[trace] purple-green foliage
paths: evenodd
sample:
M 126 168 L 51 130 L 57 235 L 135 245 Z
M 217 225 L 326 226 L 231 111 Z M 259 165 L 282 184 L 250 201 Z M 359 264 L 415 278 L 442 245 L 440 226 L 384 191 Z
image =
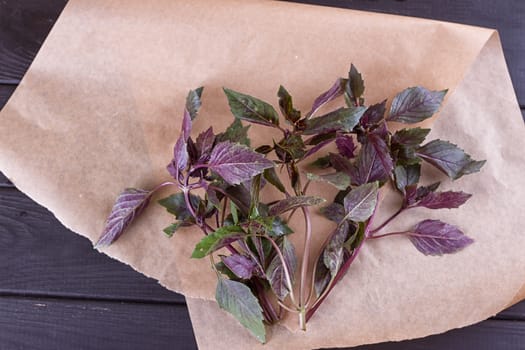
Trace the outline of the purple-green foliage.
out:
M 304 115 L 294 106 L 291 94 L 281 85 L 277 93 L 279 110 L 285 123 L 281 123 L 277 110 L 266 101 L 229 89 L 223 89 L 235 121 L 224 131 L 216 135 L 211 127 L 199 134 L 195 140 L 191 137 L 193 119 L 197 117 L 201 103 L 203 88 L 190 91 L 187 96 L 180 133 L 173 150 L 173 158 L 166 167 L 173 180 L 162 183 L 152 190 L 128 189 L 118 196 L 97 246 L 101 247 L 114 243 L 145 208 L 156 190 L 166 186 L 176 186 L 180 191 L 158 201 L 174 218 L 174 222 L 163 230 L 170 237 L 181 227 L 195 225 L 205 234 L 194 250 L 191 257 L 198 259 L 208 257 L 218 279 L 216 298 L 219 306 L 230 313 L 261 342 L 266 342 L 265 326 L 279 321 L 284 311 L 298 313 L 301 327 L 315 312 L 349 268 L 363 245 L 369 240 L 395 235 L 406 235 L 417 250 L 426 255 L 440 255 L 454 253 L 474 242 L 457 227 L 438 220 L 423 220 L 407 231 L 380 233 L 397 216 L 412 208 L 449 209 L 463 205 L 472 195 L 461 191 L 437 191 L 440 184 L 420 185 L 421 163 L 427 162 L 454 180 L 480 170 L 485 161 L 475 161 L 459 147 L 447 141 L 435 140 L 424 143 L 430 131 L 416 126 L 392 132 L 387 128 L 390 122 L 409 124 L 417 123 L 433 116 L 439 109 L 447 90 L 431 91 L 421 87 L 408 88 L 395 96 L 387 113 L 387 99 L 366 107 L 364 98 L 365 86 L 361 75 L 352 64 L 348 76 L 336 79 L 332 86 L 315 99 L 309 111 Z M 339 193 L 319 211 L 337 226 L 329 233 L 322 227 L 311 227 L 310 208 L 325 202 L 325 198 L 306 195 L 311 181 L 322 181 L 335 187 Z M 402 199 L 399 209 L 378 226 L 374 222 L 381 190 L 386 184 L 395 188 Z M 301 212 L 305 220 L 303 260 L 299 261 L 289 235 L 294 233 L 288 223 L 295 212 Z M 241 122 L 254 123 L 276 130 L 265 144 L 252 149 L 248 134 L 249 126 Z M 312 234 L 326 236 L 314 266 L 308 266 L 308 256 L 318 251 L 312 248 Z M 321 156 L 307 166 L 304 161 L 333 143 L 337 152 Z M 265 201 L 261 193 L 271 185 L 282 195 L 280 199 Z M 341 97 L 342 103 L 320 116 L 315 115 Z M 314 280 L 307 285 L 309 275 Z M 193 192 L 200 189 L 200 196 Z

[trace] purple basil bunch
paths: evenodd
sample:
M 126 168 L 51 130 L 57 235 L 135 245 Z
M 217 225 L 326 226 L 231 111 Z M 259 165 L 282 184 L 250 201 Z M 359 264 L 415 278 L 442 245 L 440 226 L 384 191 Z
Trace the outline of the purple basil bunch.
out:
M 456 227 L 438 220 L 424 220 L 402 232 L 377 233 L 400 214 L 413 208 L 422 207 L 430 209 L 457 208 L 471 198 L 470 194 L 453 191 L 438 191 L 439 182 L 420 186 L 421 162 L 428 162 L 452 179 L 480 171 L 485 161 L 475 161 L 458 146 L 443 140 L 424 141 L 431 130 L 419 127 L 403 128 L 391 133 L 388 123 L 415 124 L 429 118 L 437 112 L 447 91 L 430 91 L 421 87 L 408 88 L 395 96 L 388 110 L 386 100 L 366 107 L 363 97 L 365 86 L 360 74 L 352 64 L 348 76 L 337 79 L 331 88 L 315 99 L 311 109 L 304 115 L 294 107 L 291 95 L 282 85 L 277 92 L 281 117 L 273 106 L 257 98 L 228 89 L 224 90 L 235 121 L 224 131 L 215 135 L 211 127 L 193 139 L 190 134 L 201 104 L 202 88 L 190 91 L 187 97 L 180 134 L 174 148 L 174 156 L 167 168 L 173 180 L 161 184 L 152 190 L 126 189 L 117 199 L 97 246 L 112 244 L 148 204 L 154 192 L 163 186 L 176 186 L 180 191 L 159 201 L 176 219 L 163 231 L 170 237 L 182 226 L 197 226 L 204 235 L 193 251 L 192 258 L 208 258 L 217 278 L 216 298 L 219 306 L 229 312 L 261 342 L 266 342 L 265 326 L 279 322 L 285 312 L 296 313 L 302 329 L 306 329 L 306 323 L 351 265 L 366 241 L 392 235 L 406 235 L 421 254 L 439 255 L 457 252 L 474 241 Z M 325 242 L 314 266 L 308 266 L 312 236 L 311 207 L 322 205 L 320 211 L 337 225 L 332 232 L 327 232 Z M 393 186 L 402 198 L 402 204 L 385 222 L 375 225 L 373 220 L 378 204 L 379 191 L 385 186 Z M 292 216 L 297 214 L 304 216 L 305 230 L 303 234 L 304 253 L 300 263 L 288 236 L 294 232 L 288 224 Z M 242 121 L 275 129 L 275 139 L 254 149 L 250 144 L 248 128 Z M 326 182 L 338 189 L 338 194 L 325 205 L 326 199 L 306 194 L 312 180 Z M 274 186 L 281 194 L 281 198 L 267 203 L 261 200 L 260 194 L 266 186 Z M 326 104 L 341 97 L 345 105 L 317 117 Z M 310 161 L 320 150 L 333 142 L 336 150 Z M 198 188 L 204 195 L 194 194 Z

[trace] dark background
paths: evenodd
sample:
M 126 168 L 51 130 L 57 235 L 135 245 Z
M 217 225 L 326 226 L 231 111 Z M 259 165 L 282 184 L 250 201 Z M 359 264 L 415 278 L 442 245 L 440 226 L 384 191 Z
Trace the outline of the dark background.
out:
M 4 176 L 0 174 L 0 349 L 196 349 L 190 321 L 183 297 L 162 288 L 154 280 L 146 278 L 129 267 L 94 251 L 89 241 L 67 230 L 47 211 L 16 189 Z M 525 104 L 525 0 L 490 1 L 486 0 L 413 0 L 333 1 L 301 1 L 307 3 L 422 17 L 494 28 L 499 30 L 509 69 L 522 111 Z M 4 105 L 21 80 L 67 1 L 63 0 L 0 0 L 0 109 Z M 473 326 L 418 340 L 365 346 L 354 348 L 359 350 L 474 349 L 516 350 L 525 348 L 525 301 L 490 319 Z

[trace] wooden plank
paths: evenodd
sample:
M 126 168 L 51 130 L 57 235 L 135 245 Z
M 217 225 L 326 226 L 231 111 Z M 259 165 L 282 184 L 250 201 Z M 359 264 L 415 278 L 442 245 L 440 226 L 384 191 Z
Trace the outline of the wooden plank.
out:
M 420 339 L 398 342 L 394 342 L 363 346 L 352 348 L 352 350 L 438 350 L 451 349 L 494 350 L 521 350 L 525 349 L 525 322 L 503 321 L 489 320 L 476 325 L 460 329 L 450 331 L 443 334 L 435 335 Z
M 156 281 L 136 272 L 130 267 L 95 251 L 88 240 L 77 235 L 63 227 L 48 210 L 38 205 L 17 190 L 4 188 L 0 190 L 0 267 L 0 295 L 14 295 L 65 296 L 75 298 L 87 298 L 111 300 L 130 300 L 166 303 L 184 303 L 183 297 L 160 286 Z
M 85 301 L 42 298 L 12 298 L 0 297 L 0 344 L 7 349 L 34 349 L 37 343 L 39 349 L 175 349 L 192 349 L 196 348 L 186 307 L 174 305 L 153 305 L 149 304 Z M 525 349 L 525 322 L 489 320 L 476 325 L 420 339 L 395 343 L 384 343 L 352 348 L 358 350 L 418 350 L 467 349 L 486 350 L 501 349 L 516 350 Z
M 0 111 L 7 102 L 9 98 L 12 94 L 14 91 L 16 87 L 16 85 L 4 85 L 0 84 Z
M 498 29 L 510 73 L 520 105 L 525 106 L 525 55 L 525 41 L 523 37 L 525 33 L 525 1 L 521 0 L 494 1 L 478 0 L 465 0 L 461 1 L 451 0 L 430 0 L 408 1 L 377 0 L 371 1 L 338 0 L 291 0 L 296 2 L 329 6 L 410 16 L 420 17 Z
M 48 0 L 44 2 L 39 0 L 28 0 L 24 1 L 12 0 L 0 1 L 0 83 L 9 84 L 17 84 L 28 68 L 66 3 L 68 0 Z
M 45 349 L 62 350 L 79 349 L 88 350 L 111 349 L 115 350 L 152 349 L 196 349 L 192 328 L 187 310 L 184 306 L 88 301 L 0 297 L 0 344 L 2 349 Z
M 497 315 L 493 318 L 495 319 L 504 320 L 510 320 L 525 321 L 525 300 L 513 306 L 512 306 L 501 312 Z

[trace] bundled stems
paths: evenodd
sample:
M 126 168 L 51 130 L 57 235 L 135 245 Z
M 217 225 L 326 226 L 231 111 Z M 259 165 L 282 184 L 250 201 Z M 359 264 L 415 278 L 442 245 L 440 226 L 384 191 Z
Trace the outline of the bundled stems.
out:
M 331 291 L 340 280 L 344 276 L 359 253 L 368 236 L 370 235 L 370 227 L 373 221 L 377 208 L 377 201 L 372 214 L 365 228 L 364 237 L 359 243 L 359 244 L 353 251 L 351 255 L 348 259 L 339 269 L 336 275 L 330 282 L 326 289 L 320 297 L 312 306 L 308 311 L 306 315 L 306 323 L 310 319 Z

